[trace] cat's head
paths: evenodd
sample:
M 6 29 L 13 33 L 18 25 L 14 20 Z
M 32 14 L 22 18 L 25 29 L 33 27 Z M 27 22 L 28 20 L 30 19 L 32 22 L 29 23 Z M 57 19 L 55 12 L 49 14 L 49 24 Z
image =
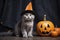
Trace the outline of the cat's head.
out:
M 25 19 L 23 20 L 34 20 L 35 16 L 32 12 L 33 11 L 25 11 L 25 13 L 21 16 Z

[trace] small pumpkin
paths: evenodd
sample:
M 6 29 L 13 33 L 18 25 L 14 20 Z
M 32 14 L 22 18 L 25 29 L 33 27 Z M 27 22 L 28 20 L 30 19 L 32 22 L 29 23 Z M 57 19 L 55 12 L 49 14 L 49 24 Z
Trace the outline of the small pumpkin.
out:
M 55 28 L 55 29 L 60 35 L 60 28 Z
M 57 31 L 60 36 L 60 28 L 57 28 L 56 26 L 55 31 Z
M 47 21 L 46 19 L 46 15 L 44 15 L 44 21 L 41 21 L 37 23 L 37 31 L 38 35 L 45 36 L 51 35 L 50 34 L 50 32 L 54 30 L 54 25 L 51 21 Z
M 57 37 L 59 35 L 57 31 L 51 31 L 51 36 L 53 37 Z

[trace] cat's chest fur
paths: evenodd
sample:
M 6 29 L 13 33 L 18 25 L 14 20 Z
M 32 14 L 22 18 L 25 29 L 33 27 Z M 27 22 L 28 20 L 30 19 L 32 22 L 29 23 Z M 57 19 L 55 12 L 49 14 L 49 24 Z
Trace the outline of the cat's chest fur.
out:
M 23 22 L 22 25 L 31 27 L 32 25 L 33 27 L 34 22 L 33 21 L 31 22 Z

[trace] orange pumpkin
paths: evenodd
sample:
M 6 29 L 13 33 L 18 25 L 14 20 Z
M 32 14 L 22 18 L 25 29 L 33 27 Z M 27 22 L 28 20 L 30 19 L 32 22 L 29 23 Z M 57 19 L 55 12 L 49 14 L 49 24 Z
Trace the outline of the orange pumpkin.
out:
M 51 36 L 53 37 L 57 37 L 59 35 L 57 31 L 51 31 Z
M 60 36 L 60 28 L 55 28 L 55 32 L 56 30 Z
M 37 23 L 37 31 L 38 35 L 46 36 L 50 35 L 50 32 L 54 30 L 54 25 L 51 21 L 47 21 L 46 19 L 46 15 L 44 15 L 44 21 L 41 21 Z

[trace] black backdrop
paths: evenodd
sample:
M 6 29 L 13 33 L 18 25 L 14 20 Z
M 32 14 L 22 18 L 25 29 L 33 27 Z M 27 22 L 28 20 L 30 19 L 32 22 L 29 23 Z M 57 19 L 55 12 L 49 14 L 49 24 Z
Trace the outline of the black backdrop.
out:
M 53 22 L 53 23 L 59 27 L 60 27 L 59 23 L 60 25 L 60 0 L 0 0 L 0 21 L 4 23 L 1 25 L 4 25 L 4 27 L 2 26 L 0 26 L 0 31 L 4 30 L 5 27 L 12 28 L 13 30 L 17 22 L 20 18 L 20 14 L 23 13 L 21 12 L 25 10 L 25 8 L 30 1 L 31 1 L 33 5 L 33 9 L 36 15 L 37 19 L 35 19 L 35 23 L 34 30 L 36 29 L 36 23 L 39 21 L 43 20 L 43 15 L 46 14 L 47 16 L 47 20 L 49 20 Z

